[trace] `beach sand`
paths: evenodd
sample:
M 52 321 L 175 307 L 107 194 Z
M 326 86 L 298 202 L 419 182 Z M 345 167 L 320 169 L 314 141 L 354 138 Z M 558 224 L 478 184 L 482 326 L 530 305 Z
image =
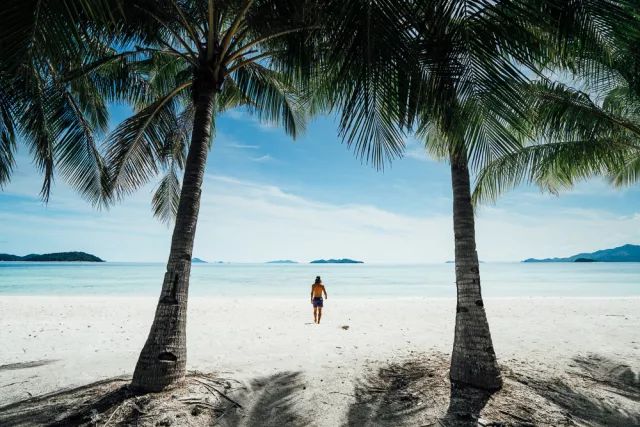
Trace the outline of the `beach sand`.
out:
M 311 305 L 307 299 L 231 298 L 192 298 L 189 303 L 188 332 L 188 368 L 238 380 L 249 388 L 282 378 L 295 378 L 297 388 L 288 402 L 303 415 L 304 425 L 341 426 L 354 416 L 353 405 L 368 405 L 358 401 L 363 395 L 354 390 L 383 367 L 413 360 L 437 360 L 445 364 L 452 348 L 455 311 L 455 300 L 418 298 L 335 299 L 330 297 L 326 302 L 321 326 L 313 324 Z M 151 324 L 157 299 L 145 297 L 78 297 L 3 296 L 0 300 L 0 405 L 5 405 L 35 396 L 112 377 L 131 374 Z M 596 361 L 594 367 L 611 363 L 611 371 L 624 369 L 634 394 L 640 368 L 640 298 L 494 298 L 485 301 L 497 356 L 511 382 L 526 377 L 562 378 L 577 369 L 576 360 Z M 631 399 L 622 410 L 633 420 L 640 411 L 638 400 Z

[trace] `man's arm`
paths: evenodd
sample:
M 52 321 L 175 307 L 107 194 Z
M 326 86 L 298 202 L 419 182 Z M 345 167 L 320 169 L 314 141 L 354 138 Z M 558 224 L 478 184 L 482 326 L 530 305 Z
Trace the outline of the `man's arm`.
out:
M 323 292 L 326 300 L 327 298 L 328 300 L 327 291 L 326 293 L 326 289 L 323 285 Z
M 311 288 L 311 292 L 310 297 L 312 303 L 313 301 L 313 285 Z

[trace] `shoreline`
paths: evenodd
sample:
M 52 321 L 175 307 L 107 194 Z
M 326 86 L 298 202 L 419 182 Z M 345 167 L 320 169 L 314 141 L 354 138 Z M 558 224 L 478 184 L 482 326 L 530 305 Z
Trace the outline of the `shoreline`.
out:
M 48 300 L 52 298 L 84 300 L 88 301 L 102 301 L 106 299 L 125 300 L 137 299 L 142 300 L 159 299 L 160 291 L 157 296 L 145 295 L 83 294 L 64 295 L 60 294 L 10 294 L 0 292 L 0 299 L 39 299 Z M 634 300 L 640 301 L 640 295 L 631 295 L 627 296 L 497 296 L 483 297 L 483 301 L 526 300 Z M 457 297 L 441 296 L 387 296 L 383 295 L 363 296 L 348 295 L 344 296 L 331 297 L 330 301 L 357 301 L 368 300 L 377 301 L 381 300 L 390 301 L 454 301 Z M 298 295 L 294 296 L 230 296 L 226 295 L 216 296 L 209 295 L 203 296 L 202 295 L 189 296 L 189 301 L 195 300 L 224 301 L 266 301 L 307 301 L 308 297 Z

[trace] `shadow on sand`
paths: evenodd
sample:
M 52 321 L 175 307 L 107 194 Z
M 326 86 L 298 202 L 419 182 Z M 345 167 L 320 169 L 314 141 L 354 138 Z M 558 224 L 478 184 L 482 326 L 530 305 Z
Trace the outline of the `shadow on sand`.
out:
M 251 381 L 249 390 L 238 400 L 250 402 L 249 407 L 238 408 L 223 419 L 219 424 L 223 426 L 264 427 L 279 427 L 283 426 L 302 427 L 309 425 L 309 420 L 296 411 L 295 404 L 300 392 L 305 388 L 300 372 L 283 372 L 274 375 L 255 379 Z
M 58 360 L 52 359 L 45 359 L 41 360 L 27 362 L 8 364 L 0 365 L 0 371 L 11 370 L 16 370 L 25 369 L 43 366 L 56 362 Z
M 598 355 L 589 355 L 574 357 L 574 371 L 569 373 L 565 378 L 553 378 L 545 380 L 533 380 L 528 383 L 535 392 L 567 413 L 570 421 L 587 422 L 592 425 L 613 426 L 640 426 L 640 376 L 628 366 Z
M 179 425 L 266 426 L 305 426 L 309 422 L 294 409 L 296 393 L 304 389 L 299 372 L 284 372 L 252 380 L 248 387 L 238 382 L 196 372 L 190 372 L 182 387 L 155 394 L 136 394 L 128 388 L 129 378 L 113 378 L 28 399 L 0 407 L 0 425 L 4 427 L 44 425 L 50 426 L 107 425 L 164 426 Z
M 398 363 L 394 363 L 383 366 L 358 381 L 355 386 L 354 393 L 355 400 L 350 406 L 347 413 L 346 425 L 351 427 L 364 426 L 427 425 L 437 419 L 437 408 L 441 407 L 446 404 L 448 391 L 448 382 L 443 376 L 443 370 L 446 360 L 441 357 L 427 357 L 423 359 L 413 359 Z
M 45 425 L 53 426 L 60 425 L 80 425 L 85 417 L 88 423 L 96 418 L 90 416 L 95 412 L 103 411 L 109 407 L 120 404 L 128 397 L 126 387 L 128 381 L 122 378 L 113 378 L 74 388 L 69 388 L 35 397 L 1 407 L 0 408 L 0 426 Z
M 505 387 L 494 394 L 470 387 L 451 387 L 448 377 L 448 358 L 443 355 L 421 357 L 380 367 L 355 385 L 355 400 L 348 409 L 346 426 L 514 426 L 561 425 L 629 426 L 640 425 L 640 377 L 630 367 L 597 355 L 574 357 L 573 369 L 561 377 L 542 372 L 535 366 L 520 365 L 515 373 L 507 366 L 504 370 Z
M 451 388 L 448 376 L 448 357 L 440 353 L 433 353 L 395 363 L 376 364 L 369 374 L 356 380 L 352 402 L 348 403 L 343 426 L 530 426 L 543 425 L 566 426 L 584 425 L 601 426 L 625 426 L 640 425 L 640 377 L 631 367 L 597 355 L 575 357 L 570 369 L 561 376 L 545 374 L 538 365 L 520 364 L 515 368 L 504 366 L 504 388 L 493 394 L 471 388 Z M 187 376 L 183 387 L 156 394 L 136 395 L 127 388 L 128 378 L 110 379 L 17 402 L 0 408 L 0 425 L 9 427 L 28 425 L 134 425 L 147 426 L 190 425 L 197 426 L 212 425 L 254 427 L 317 425 L 302 410 L 311 406 L 311 402 L 297 403 L 309 398 L 300 372 L 283 372 L 242 383 L 208 374 L 192 372 Z

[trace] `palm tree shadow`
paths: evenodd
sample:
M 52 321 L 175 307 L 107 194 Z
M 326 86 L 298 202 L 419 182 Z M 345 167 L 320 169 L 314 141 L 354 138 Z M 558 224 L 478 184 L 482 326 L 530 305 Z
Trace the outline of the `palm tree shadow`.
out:
M 81 424 L 92 419 L 93 414 L 118 405 L 134 395 L 127 387 L 128 380 L 121 378 L 111 378 L 74 388 L 69 388 L 35 397 L 0 407 L 0 425 L 11 427 L 15 426 L 32 425 L 64 426 Z
M 129 387 L 130 377 L 112 378 L 73 388 L 69 388 L 24 400 L 0 407 L 0 425 L 10 427 L 39 425 L 56 426 L 101 425 L 105 423 L 116 425 L 180 425 L 194 423 L 198 425 L 245 426 L 282 426 L 303 427 L 309 424 L 308 420 L 295 410 L 296 399 L 305 388 L 299 372 L 285 372 L 252 380 L 249 387 L 232 387 L 231 382 L 237 381 L 220 378 L 213 374 L 190 372 L 181 387 L 158 393 L 143 394 L 132 391 Z
M 25 362 L 8 364 L 0 365 L 0 371 L 9 370 L 16 370 L 25 369 L 44 366 L 53 363 L 58 360 L 52 359 L 44 359 L 40 360 Z
M 638 373 L 634 372 L 629 366 L 598 355 L 578 356 L 573 359 L 578 370 L 573 374 L 580 379 L 581 383 L 561 378 L 554 378 L 547 380 L 537 380 L 529 381 L 529 385 L 541 396 L 568 412 L 572 418 L 578 419 L 590 424 L 612 426 L 625 426 L 640 425 L 640 412 L 637 405 L 629 402 L 640 402 L 640 379 Z M 628 409 L 636 407 L 636 411 Z
M 282 426 L 301 427 L 309 425 L 309 420 L 295 410 L 296 399 L 305 388 L 300 372 L 281 372 L 270 376 L 255 379 L 250 382 L 250 390 L 238 400 L 248 402 L 247 408 L 237 408 L 231 413 L 219 420 L 219 425 L 225 426 L 264 427 L 278 427 Z
M 437 415 L 435 411 L 445 403 L 447 396 L 448 382 L 442 376 L 441 361 L 437 357 L 434 361 L 413 360 L 391 364 L 380 368 L 374 373 L 359 381 L 356 385 L 354 391 L 355 400 L 348 408 L 346 426 L 384 426 L 417 425 L 424 424 L 430 420 L 435 420 Z
M 615 393 L 626 398 L 636 402 L 640 402 L 640 373 L 636 373 L 628 364 L 620 363 L 599 355 L 591 354 L 587 356 L 578 356 L 573 359 L 577 366 L 582 372 L 584 376 L 600 384 Z

